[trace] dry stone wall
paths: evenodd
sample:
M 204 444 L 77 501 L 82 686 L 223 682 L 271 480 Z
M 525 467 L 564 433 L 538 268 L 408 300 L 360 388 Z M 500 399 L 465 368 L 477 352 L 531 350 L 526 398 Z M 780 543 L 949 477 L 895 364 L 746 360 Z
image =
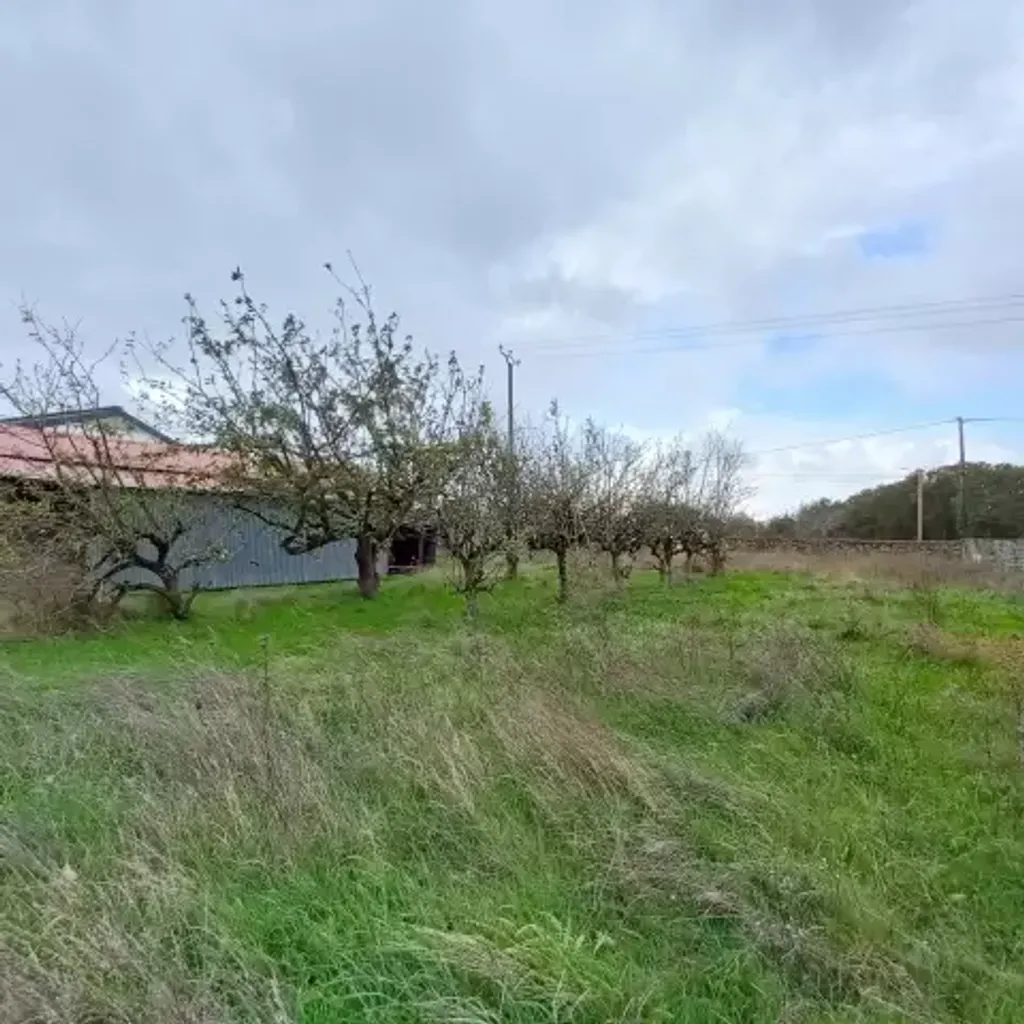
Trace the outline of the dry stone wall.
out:
M 864 540 L 840 538 L 808 538 L 796 539 L 773 537 L 753 537 L 749 538 L 730 538 L 727 542 L 728 549 L 734 551 L 783 551 L 810 554 L 892 554 L 940 556 L 958 560 L 965 557 L 963 541 Z
M 959 561 L 993 565 L 1004 571 L 1024 572 L 1024 539 L 971 539 L 946 541 L 864 540 L 837 538 L 792 539 L 773 537 L 756 537 L 752 538 L 732 538 L 727 541 L 728 551 L 793 552 L 810 555 L 875 554 L 923 555 Z
M 980 563 L 995 563 L 1003 571 L 1024 572 L 1024 540 L 1016 539 L 969 539 L 962 542 L 964 557 L 971 562 Z

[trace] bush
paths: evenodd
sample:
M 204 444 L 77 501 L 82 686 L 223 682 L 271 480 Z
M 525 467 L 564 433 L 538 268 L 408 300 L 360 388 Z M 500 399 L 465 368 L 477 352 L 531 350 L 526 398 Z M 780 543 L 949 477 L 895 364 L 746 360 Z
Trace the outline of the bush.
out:
M 58 632 L 81 625 L 99 614 L 99 609 L 91 599 L 84 545 L 71 524 L 64 521 L 48 497 L 29 500 L 9 497 L 3 504 L 3 517 L 0 521 L 0 630 L 25 634 L 36 634 Z

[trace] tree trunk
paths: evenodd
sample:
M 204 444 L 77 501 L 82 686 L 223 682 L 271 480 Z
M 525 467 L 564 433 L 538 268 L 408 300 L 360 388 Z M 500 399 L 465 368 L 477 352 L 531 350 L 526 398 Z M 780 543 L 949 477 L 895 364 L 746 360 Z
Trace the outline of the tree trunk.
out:
M 363 536 L 358 539 L 356 553 L 359 593 L 364 599 L 371 599 L 377 596 L 378 580 L 376 560 L 377 552 L 377 545 L 371 537 Z
M 712 575 L 719 575 L 724 571 L 725 563 L 725 553 L 724 549 L 720 543 L 714 543 L 711 548 L 711 571 Z
M 620 553 L 616 551 L 611 551 L 611 563 L 612 573 L 616 586 L 621 589 L 624 582 L 624 575 L 621 564 L 621 557 Z
M 180 588 L 178 573 L 174 572 L 164 575 L 161 580 L 163 587 L 161 593 L 173 618 L 179 621 L 184 621 L 188 619 L 193 599 L 193 592 L 183 593 Z
M 518 567 L 519 561 L 517 552 L 510 550 L 506 553 L 506 578 L 509 580 L 515 580 L 518 576 Z
M 558 593 L 558 602 L 565 603 L 568 598 L 568 582 L 567 553 L 565 549 L 559 549 L 556 553 L 557 567 L 559 588 Z
M 475 555 L 456 556 L 459 563 L 462 575 L 460 589 L 465 601 L 465 614 L 467 619 L 471 620 L 475 619 L 477 614 L 479 593 L 484 581 L 483 562 L 481 558 Z

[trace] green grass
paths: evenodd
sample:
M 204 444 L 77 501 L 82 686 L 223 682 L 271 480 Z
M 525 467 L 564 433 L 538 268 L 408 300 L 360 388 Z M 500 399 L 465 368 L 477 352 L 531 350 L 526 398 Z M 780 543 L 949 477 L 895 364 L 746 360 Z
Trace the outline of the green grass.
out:
M 8 643 L 0 653 L 0 1020 L 100 1022 L 361 1022 L 1018 1021 L 1024 999 L 1024 779 L 1015 742 L 1015 635 L 1024 628 L 1020 599 L 968 591 L 871 588 L 782 573 L 738 573 L 662 587 L 653 575 L 637 574 L 625 595 L 597 587 L 559 608 L 552 574 L 542 569 L 487 596 L 472 627 L 438 577 L 386 580 L 377 602 L 362 602 L 349 586 L 206 595 L 188 624 L 135 618 L 104 634 Z M 979 640 L 1008 655 L 989 658 Z

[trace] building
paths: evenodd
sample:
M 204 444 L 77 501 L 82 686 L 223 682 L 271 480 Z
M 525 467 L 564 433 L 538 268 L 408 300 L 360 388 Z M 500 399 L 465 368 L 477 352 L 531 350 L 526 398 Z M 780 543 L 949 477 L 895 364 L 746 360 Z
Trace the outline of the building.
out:
M 116 437 L 139 441 L 151 441 L 174 445 L 174 439 L 136 417 L 119 405 L 80 410 L 68 410 L 36 416 L 0 418 L 0 431 L 5 427 L 23 427 L 41 429 L 62 427 L 66 428 L 85 427 L 91 424 L 100 424 Z
M 195 523 L 188 542 L 201 548 L 212 543 L 223 544 L 229 557 L 183 571 L 182 586 L 212 589 L 352 580 L 357 576 L 354 540 L 340 540 L 308 554 L 290 555 L 281 547 L 284 534 L 254 516 L 239 510 L 216 482 L 221 454 L 180 447 L 173 439 L 116 406 L 30 418 L 19 417 L 0 420 L 0 479 L 44 483 L 56 479 L 58 463 L 63 472 L 79 472 L 85 488 L 91 483 L 88 424 L 100 422 L 111 428 L 107 448 L 122 478 L 122 486 L 136 486 L 151 490 L 174 487 L 178 499 L 196 506 L 189 517 Z M 132 569 L 128 579 L 145 583 L 146 572 Z M 390 553 L 385 553 L 379 571 L 386 572 Z

